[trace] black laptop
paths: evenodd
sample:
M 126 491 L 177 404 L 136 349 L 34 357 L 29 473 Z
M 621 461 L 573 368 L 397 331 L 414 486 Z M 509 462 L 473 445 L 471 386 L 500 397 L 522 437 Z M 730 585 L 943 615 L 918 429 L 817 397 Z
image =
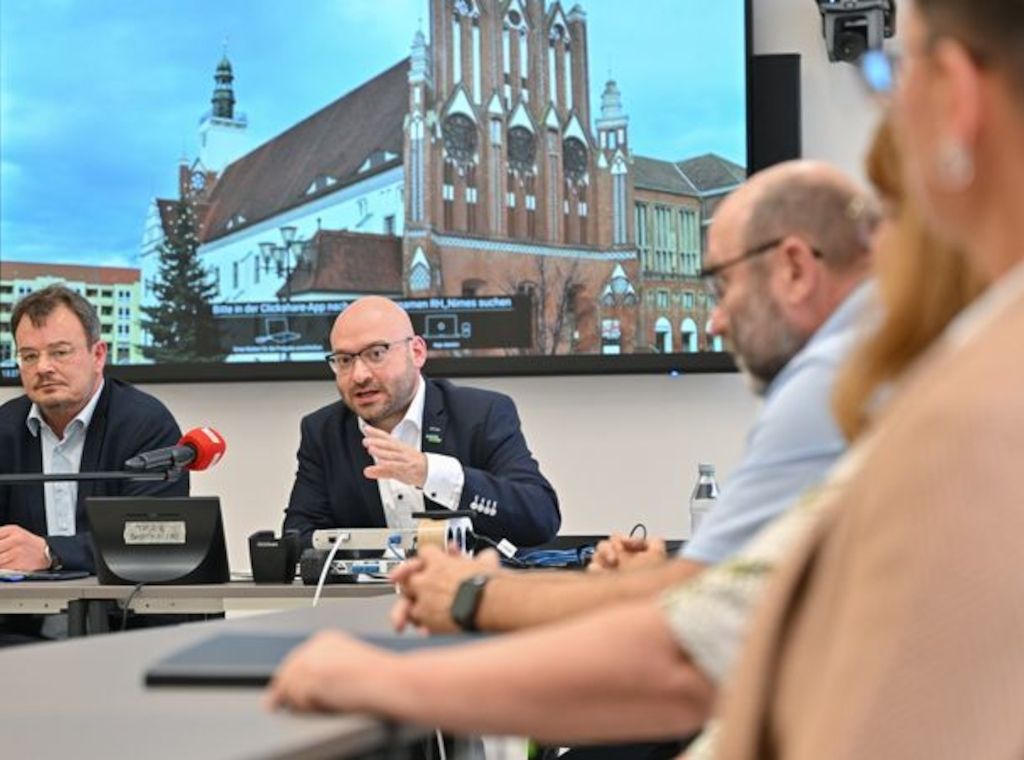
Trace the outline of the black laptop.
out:
M 145 672 L 146 686 L 227 686 L 262 687 L 268 683 L 277 667 L 289 652 L 308 638 L 309 634 L 219 634 L 203 640 L 160 660 Z M 433 636 L 384 634 L 359 636 L 362 641 L 394 651 L 407 651 L 416 649 L 463 644 L 484 639 L 484 635 L 472 634 Z

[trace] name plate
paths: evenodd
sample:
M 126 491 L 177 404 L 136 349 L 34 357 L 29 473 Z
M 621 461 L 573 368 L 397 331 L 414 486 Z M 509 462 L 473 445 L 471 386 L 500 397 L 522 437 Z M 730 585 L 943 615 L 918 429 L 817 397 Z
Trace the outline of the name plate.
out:
M 123 536 L 125 545 L 183 545 L 186 541 L 186 526 L 185 521 L 125 521 Z

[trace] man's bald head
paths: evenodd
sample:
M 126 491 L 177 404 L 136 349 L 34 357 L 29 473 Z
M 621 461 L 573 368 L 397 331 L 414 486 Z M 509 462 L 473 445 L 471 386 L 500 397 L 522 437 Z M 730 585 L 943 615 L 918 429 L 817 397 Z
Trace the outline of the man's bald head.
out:
M 729 199 L 740 205 L 744 216 L 740 230 L 743 248 L 747 248 L 790 235 L 799 235 L 819 251 L 826 266 L 837 271 L 864 266 L 869 248 L 869 235 L 878 219 L 877 208 L 865 191 L 849 177 L 831 165 L 819 161 L 799 160 L 779 164 L 756 174 Z
M 407 312 L 388 298 L 377 296 L 367 296 L 357 300 L 348 306 L 337 318 L 332 329 L 331 338 L 333 348 L 336 336 L 341 337 L 347 333 L 353 334 L 360 333 L 370 325 L 383 335 L 410 336 L 414 334 L 412 324 Z
M 337 360 L 334 364 L 337 386 L 344 402 L 359 416 L 372 425 L 390 431 L 404 416 L 418 388 L 420 371 L 426 360 L 427 350 L 424 340 L 415 335 L 410 318 L 403 309 L 388 299 L 376 295 L 359 299 L 346 308 L 336 320 L 330 336 L 331 350 Z

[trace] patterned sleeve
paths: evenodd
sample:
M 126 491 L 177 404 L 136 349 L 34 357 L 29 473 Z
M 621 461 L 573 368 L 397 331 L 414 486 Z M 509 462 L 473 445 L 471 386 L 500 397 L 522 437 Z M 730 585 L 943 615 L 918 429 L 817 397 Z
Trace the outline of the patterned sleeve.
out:
M 709 568 L 692 579 L 667 592 L 661 599 L 668 623 L 679 646 L 687 652 L 695 665 L 716 683 L 721 683 L 727 675 L 739 650 L 751 613 L 770 574 L 788 552 L 812 527 L 825 501 L 823 488 L 809 490 L 796 505 L 764 528 L 742 549 L 731 558 Z

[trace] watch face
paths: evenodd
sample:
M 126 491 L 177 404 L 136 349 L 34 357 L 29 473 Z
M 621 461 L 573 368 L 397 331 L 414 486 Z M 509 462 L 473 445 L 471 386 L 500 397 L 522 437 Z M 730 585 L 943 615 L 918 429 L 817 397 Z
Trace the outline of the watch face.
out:
M 570 137 L 563 142 L 563 166 L 566 176 L 572 180 L 578 182 L 587 174 L 588 155 L 586 147 L 582 141 L 574 137 Z
M 467 116 L 460 113 L 449 115 L 443 124 L 442 131 L 444 146 L 447 154 L 458 163 L 469 163 L 473 161 L 477 144 L 477 132 L 475 123 Z
M 534 134 L 524 127 L 516 126 L 510 129 L 508 133 L 508 157 L 510 166 L 515 170 L 524 173 L 532 171 L 534 166 L 536 150 L 536 140 Z

